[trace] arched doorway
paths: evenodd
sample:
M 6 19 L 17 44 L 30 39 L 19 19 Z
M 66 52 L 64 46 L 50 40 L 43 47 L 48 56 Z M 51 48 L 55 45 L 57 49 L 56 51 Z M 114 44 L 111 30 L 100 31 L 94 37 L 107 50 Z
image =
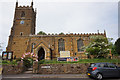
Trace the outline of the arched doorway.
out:
M 41 59 L 45 59 L 45 52 L 43 48 L 41 47 L 38 52 L 38 61 L 43 60 Z
M 52 61 L 53 58 L 52 49 L 50 49 L 50 58 Z

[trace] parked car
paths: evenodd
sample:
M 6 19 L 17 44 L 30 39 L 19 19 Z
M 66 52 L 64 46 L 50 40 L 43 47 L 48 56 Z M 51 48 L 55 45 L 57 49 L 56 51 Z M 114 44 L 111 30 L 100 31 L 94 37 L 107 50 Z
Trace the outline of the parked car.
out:
M 120 77 L 120 67 L 118 67 L 114 64 L 110 63 L 95 63 L 91 64 L 87 70 L 87 75 L 90 77 L 94 78 L 98 80 L 101 80 L 106 77 L 108 78 L 111 77 Z

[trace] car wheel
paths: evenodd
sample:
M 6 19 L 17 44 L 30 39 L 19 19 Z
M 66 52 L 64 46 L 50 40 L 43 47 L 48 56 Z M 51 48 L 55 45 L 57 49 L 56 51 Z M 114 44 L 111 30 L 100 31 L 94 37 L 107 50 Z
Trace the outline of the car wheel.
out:
M 96 79 L 98 80 L 102 80 L 103 78 L 102 74 L 98 73 L 97 72 Z

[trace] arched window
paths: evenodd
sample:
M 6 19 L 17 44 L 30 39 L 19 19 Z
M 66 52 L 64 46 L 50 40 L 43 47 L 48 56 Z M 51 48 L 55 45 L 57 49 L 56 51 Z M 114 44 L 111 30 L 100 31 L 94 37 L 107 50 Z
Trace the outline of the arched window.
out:
M 61 51 L 65 51 L 65 45 L 64 38 L 63 40 L 62 38 L 58 40 L 58 51 L 60 52 Z
M 77 46 L 78 52 L 80 52 L 84 50 L 80 49 L 84 46 L 83 41 L 82 39 L 78 39 L 77 42 Z
M 25 12 L 23 10 L 21 13 L 21 17 L 25 17 Z
M 23 34 L 23 32 L 20 32 L 21 37 Z

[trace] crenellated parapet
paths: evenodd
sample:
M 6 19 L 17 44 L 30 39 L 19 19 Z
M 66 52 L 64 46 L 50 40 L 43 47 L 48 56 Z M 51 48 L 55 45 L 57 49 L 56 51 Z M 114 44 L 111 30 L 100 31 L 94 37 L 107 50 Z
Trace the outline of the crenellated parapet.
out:
M 30 7 L 29 5 L 25 6 L 26 5 L 20 6 L 18 6 L 18 0 L 16 3 L 16 8 L 19 9 L 31 9 L 32 8 L 33 10 L 33 2 L 32 0 Z
M 19 6 L 16 8 L 31 8 L 31 6 L 27 5 L 28 6 L 22 5 L 24 6 Z
M 86 37 L 98 35 L 101 35 L 106 37 L 106 33 L 72 33 L 60 34 L 54 33 L 56 34 L 50 33 L 52 34 L 49 33 L 45 35 L 33 35 L 36 36 L 82 36 L 80 37 L 84 36 L 83 37 L 85 36 Z

